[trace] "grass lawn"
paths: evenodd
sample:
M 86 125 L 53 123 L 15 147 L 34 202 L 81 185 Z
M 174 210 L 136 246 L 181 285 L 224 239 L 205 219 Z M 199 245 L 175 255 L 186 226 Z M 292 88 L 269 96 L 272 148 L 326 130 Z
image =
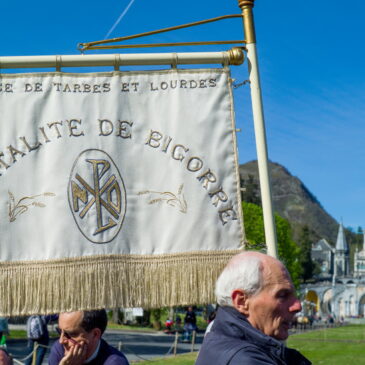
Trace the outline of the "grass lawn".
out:
M 365 364 L 365 326 L 361 325 L 352 325 L 336 328 L 326 329 L 290 336 L 287 342 L 287 346 L 298 350 L 311 360 L 314 365 L 319 365 L 323 364 L 334 365 L 349 363 L 352 361 L 358 365 Z
M 20 330 L 12 329 L 11 331 L 10 329 L 10 334 L 5 337 L 8 339 L 26 339 L 27 337 L 26 331 L 24 330 Z
M 299 334 L 293 334 L 287 342 L 287 346 L 297 349 L 312 361 L 313 365 L 340 365 L 353 363 L 357 365 L 365 365 L 365 326 L 361 325 L 352 325 L 337 328 L 325 329 Z M 194 365 L 198 353 L 190 353 L 192 354 L 183 355 L 150 361 L 144 361 L 138 362 L 138 364 L 169 365 Z
M 124 325 L 112 323 L 108 323 L 107 329 L 116 329 L 125 330 L 129 330 L 134 331 L 132 330 L 151 332 L 156 332 L 156 330 L 150 327 L 146 327 L 130 325 Z
M 188 354 L 178 355 L 175 357 L 169 357 L 162 359 L 158 359 L 151 361 L 146 361 L 136 362 L 140 365 L 144 364 L 161 365 L 194 365 L 195 361 L 197 357 L 197 352 L 196 352 Z

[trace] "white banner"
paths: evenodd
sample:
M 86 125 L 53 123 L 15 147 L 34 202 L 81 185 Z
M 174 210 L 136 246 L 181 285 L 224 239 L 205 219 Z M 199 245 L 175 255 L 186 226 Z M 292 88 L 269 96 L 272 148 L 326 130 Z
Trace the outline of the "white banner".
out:
M 0 75 L 0 214 L 1 236 L 0 265 L 0 313 L 12 314 L 107 306 L 155 306 L 207 301 L 212 292 L 188 294 L 177 293 L 179 277 L 198 275 L 204 284 L 218 262 L 223 265 L 229 256 L 243 245 L 243 227 L 239 195 L 239 185 L 232 98 L 228 70 L 172 70 L 168 71 L 84 74 L 49 74 Z M 165 289 L 155 290 L 159 280 L 167 280 Z M 152 292 L 143 298 L 142 289 Z M 194 258 L 204 265 L 194 265 Z

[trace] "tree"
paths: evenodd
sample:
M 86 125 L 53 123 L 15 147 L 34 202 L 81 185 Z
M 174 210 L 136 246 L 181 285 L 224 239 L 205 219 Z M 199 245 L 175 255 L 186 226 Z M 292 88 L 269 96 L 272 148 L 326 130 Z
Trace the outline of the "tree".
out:
M 151 318 L 153 328 L 157 330 L 160 330 L 162 326 L 162 325 L 161 321 L 162 317 L 167 315 L 169 310 L 168 308 L 162 307 L 163 308 L 159 308 L 151 309 L 151 315 L 150 320 Z
M 363 236 L 364 238 L 363 230 L 361 226 L 360 225 L 357 229 L 357 242 L 356 242 L 360 248 L 360 250 L 363 243 Z
M 243 202 L 242 205 L 243 209 L 244 223 L 245 228 L 246 238 L 250 245 L 250 248 L 254 249 L 255 247 L 260 248 L 260 244 L 262 246 L 261 248 L 265 247 L 264 242 L 265 242 L 264 227 L 262 209 L 261 207 L 255 204 L 251 203 Z
M 299 243 L 301 252 L 299 261 L 302 269 L 301 275 L 301 279 L 305 282 L 313 278 L 315 267 L 315 265 L 311 257 L 312 242 L 310 238 L 310 229 L 306 224 L 302 229 L 299 239 Z
M 283 262 L 287 268 L 292 278 L 294 285 L 298 288 L 300 273 L 301 271 L 299 262 L 300 250 L 292 239 L 292 233 L 290 223 L 285 219 L 276 214 L 275 215 L 275 220 L 278 242 L 278 253 L 279 257 Z M 264 226 L 262 209 L 260 206 L 250 203 L 242 202 L 243 209 L 246 238 L 248 242 L 247 248 L 253 250 L 261 250 L 266 248 L 265 241 Z
M 276 214 L 275 215 L 275 219 L 277 235 L 278 245 L 278 253 L 279 257 L 283 262 L 291 275 L 294 285 L 298 288 L 300 277 L 301 271 L 300 260 L 299 262 L 300 254 L 300 249 L 297 244 L 293 241 L 292 236 L 292 232 L 290 222 Z

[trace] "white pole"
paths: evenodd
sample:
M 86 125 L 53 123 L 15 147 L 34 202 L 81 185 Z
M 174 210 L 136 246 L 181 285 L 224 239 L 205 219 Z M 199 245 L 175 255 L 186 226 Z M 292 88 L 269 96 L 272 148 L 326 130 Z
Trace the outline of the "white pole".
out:
M 249 76 L 251 91 L 251 96 L 255 134 L 259 173 L 262 205 L 265 231 L 265 237 L 268 255 L 278 258 L 276 232 L 274 216 L 272 204 L 272 198 L 270 178 L 268 166 L 268 157 L 264 117 L 258 64 L 256 46 L 256 41 L 253 16 L 252 9 L 254 4 L 254 0 L 238 0 L 239 5 L 242 10 L 247 50 L 247 56 L 249 71 Z
M 253 113 L 254 125 L 256 144 L 260 182 L 261 194 L 265 232 L 265 236 L 268 254 L 277 258 L 278 254 L 277 249 L 276 231 L 273 211 L 271 186 L 268 163 L 268 156 L 263 108 L 259 72 L 257 59 L 256 44 L 252 43 L 253 44 L 247 44 L 247 56 L 249 67 L 249 75 L 251 91 L 251 97 Z

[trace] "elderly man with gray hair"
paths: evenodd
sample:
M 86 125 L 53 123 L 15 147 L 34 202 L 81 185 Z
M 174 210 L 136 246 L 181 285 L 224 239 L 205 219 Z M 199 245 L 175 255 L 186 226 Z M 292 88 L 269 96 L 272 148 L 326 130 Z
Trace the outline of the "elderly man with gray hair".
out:
M 272 365 L 308 365 L 312 363 L 297 351 L 286 347 L 281 341 L 287 339 L 289 329 L 296 313 L 301 311 L 301 304 L 295 294 L 295 289 L 285 266 L 279 261 L 267 255 L 258 252 L 246 251 L 233 257 L 221 274 L 216 283 L 216 291 L 217 301 L 220 306 L 210 332 L 206 335 L 195 365 Z

